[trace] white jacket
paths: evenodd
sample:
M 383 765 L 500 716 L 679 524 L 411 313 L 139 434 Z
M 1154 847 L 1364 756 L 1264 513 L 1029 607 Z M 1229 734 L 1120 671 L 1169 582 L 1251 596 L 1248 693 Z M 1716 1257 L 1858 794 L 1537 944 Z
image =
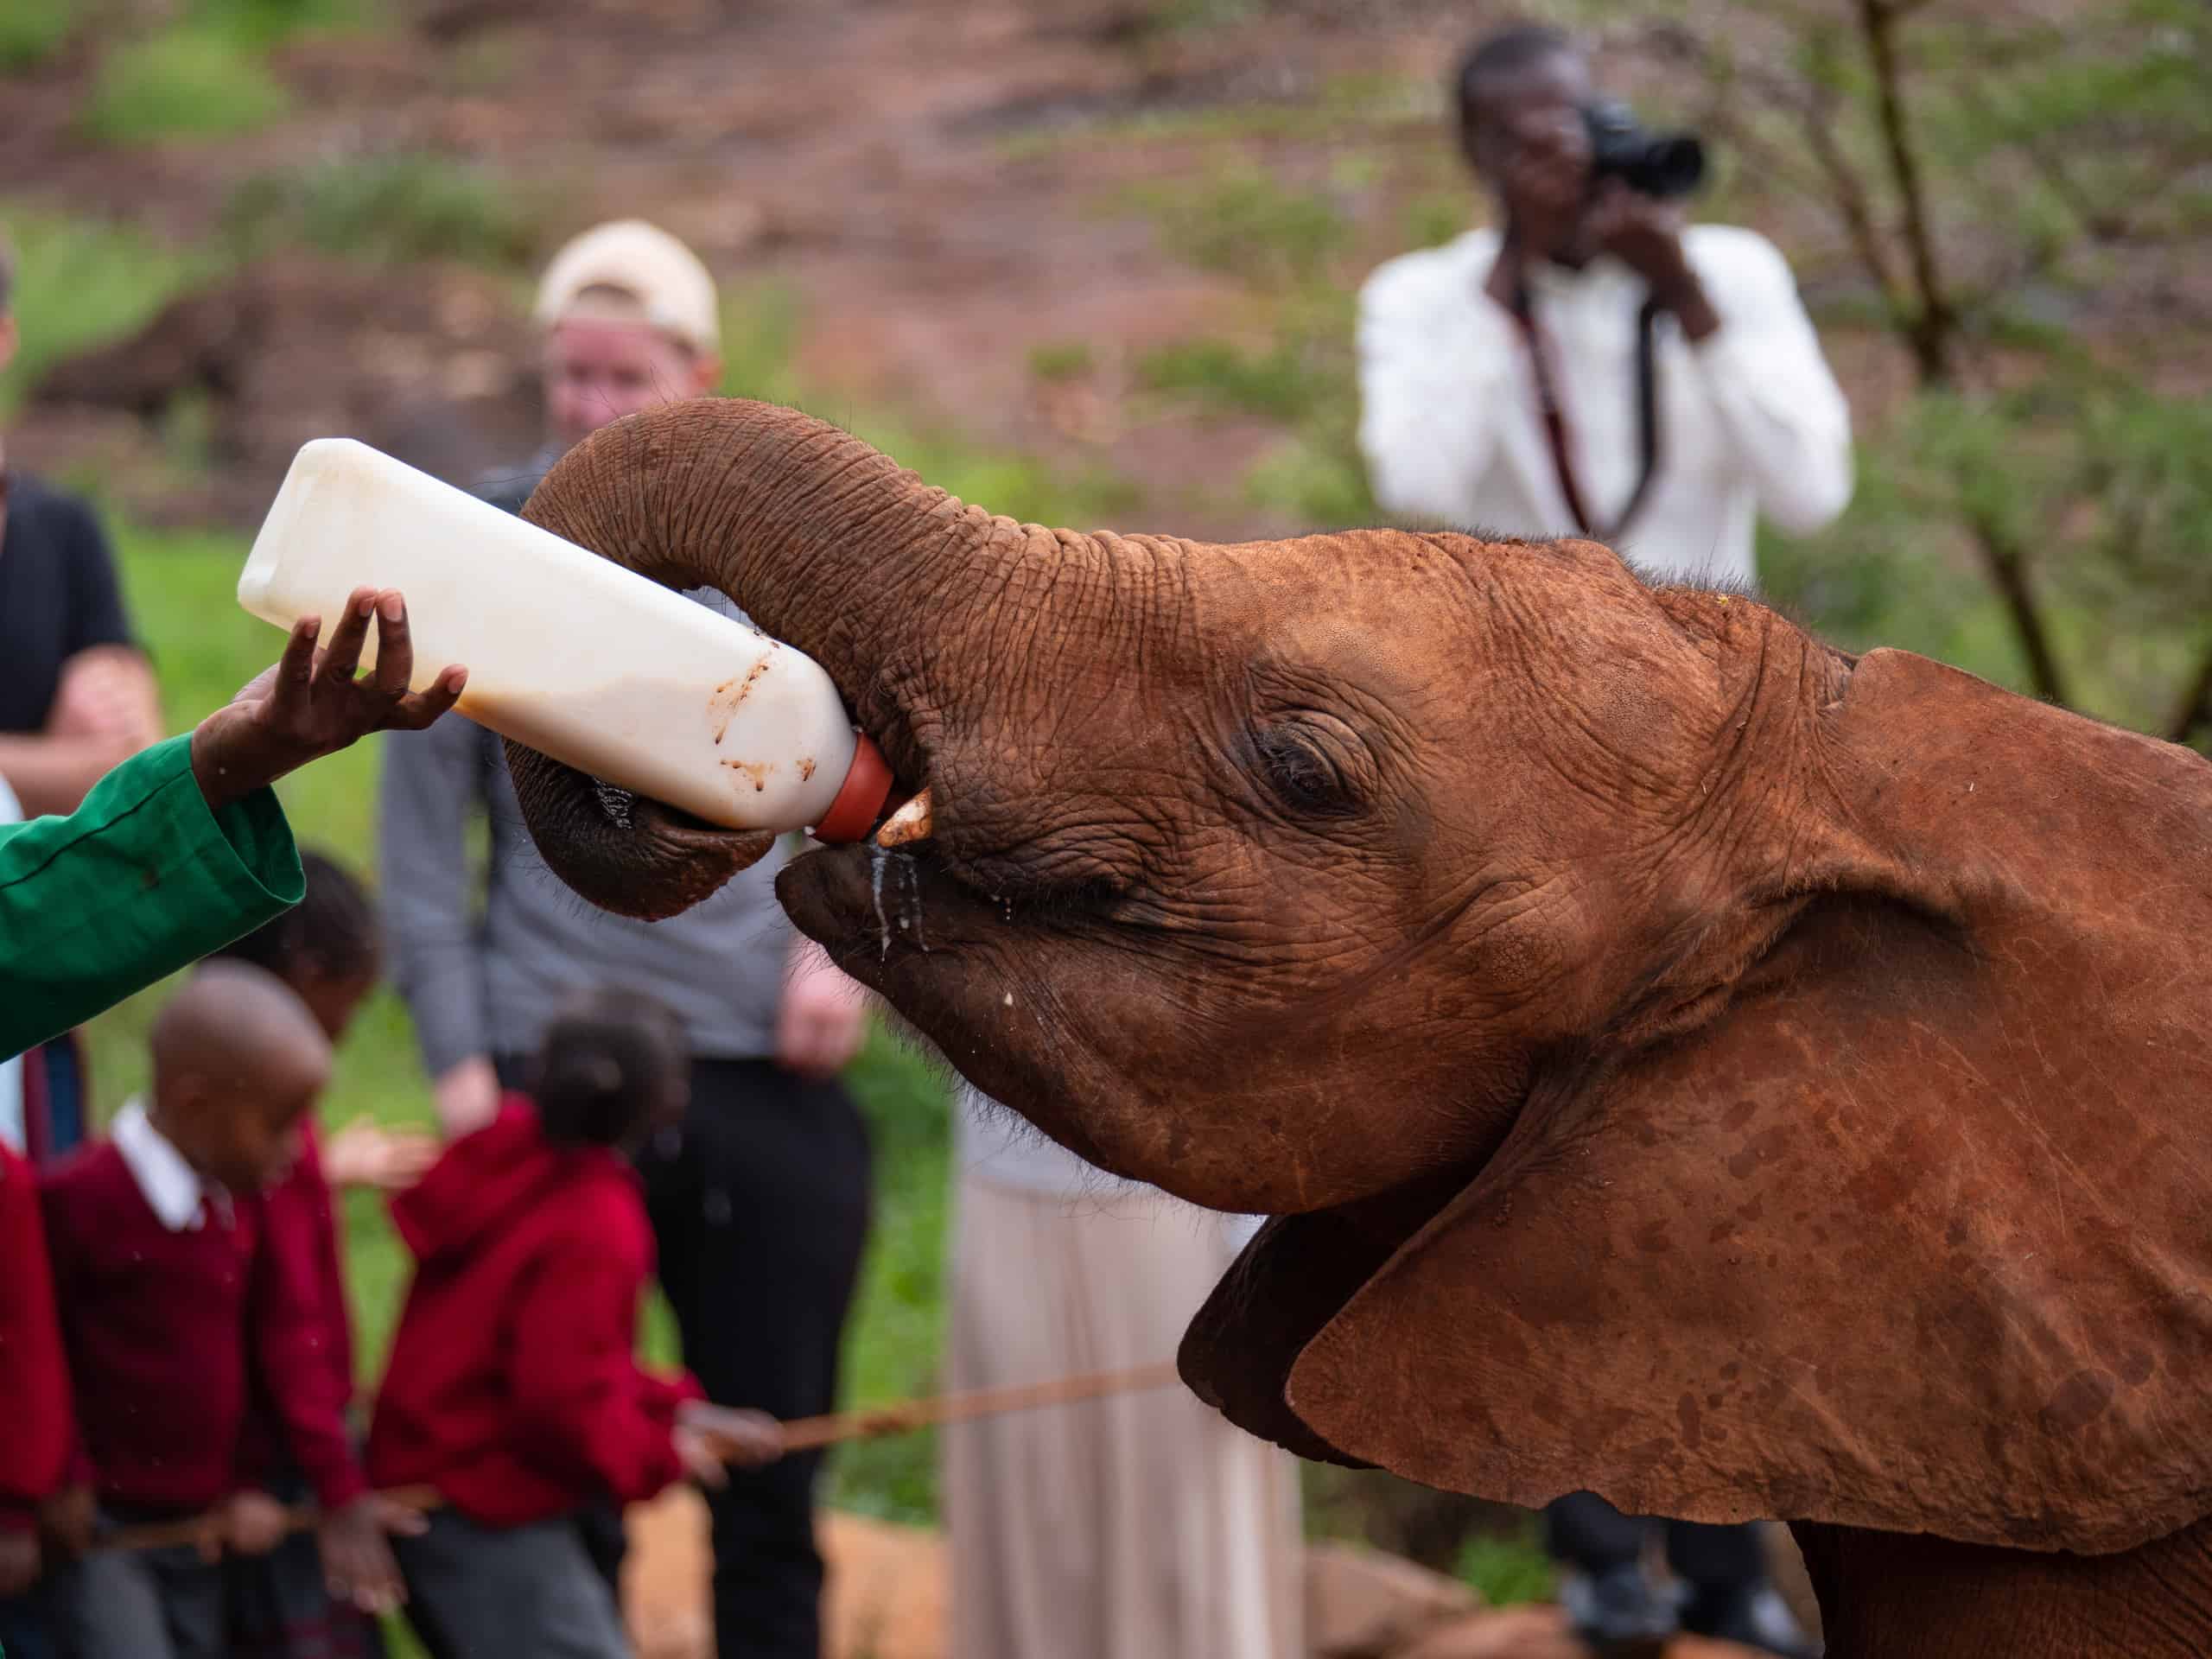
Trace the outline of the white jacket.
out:
M 1659 578 L 1752 580 L 1754 513 L 1795 534 L 1821 529 L 1842 512 L 1853 489 L 1849 415 L 1782 255 L 1768 240 L 1741 228 L 1699 225 L 1685 232 L 1685 250 L 1722 325 L 1703 342 L 1689 343 L 1670 315 L 1660 317 L 1655 354 L 1660 435 L 1656 472 L 1643 504 L 1617 538 L 1619 551 Z M 1486 228 L 1386 263 L 1370 276 L 1361 295 L 1357 336 L 1362 409 L 1359 437 L 1376 500 L 1391 514 L 1453 528 L 1524 537 L 1578 534 L 1559 484 L 1522 334 L 1510 315 L 1484 292 L 1498 250 L 1498 233 Z M 1603 524 L 1619 513 L 1639 471 L 1635 367 L 1637 313 L 1647 291 L 1643 279 L 1618 260 L 1602 257 L 1578 272 L 1545 263 L 1529 275 L 1533 311 L 1547 339 L 1574 467 L 1589 512 Z

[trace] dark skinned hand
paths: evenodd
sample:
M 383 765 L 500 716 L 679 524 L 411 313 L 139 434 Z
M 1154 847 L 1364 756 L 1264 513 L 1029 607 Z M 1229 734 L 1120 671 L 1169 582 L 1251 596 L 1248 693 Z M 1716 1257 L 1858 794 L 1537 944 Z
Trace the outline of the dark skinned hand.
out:
M 1643 277 L 1660 304 L 1675 312 L 1691 340 L 1702 339 L 1719 325 L 1681 243 L 1687 218 L 1680 203 L 1656 199 L 1631 188 L 1615 177 L 1602 184 L 1586 224 L 1592 245 L 1617 257 Z
M 232 702 L 200 721 L 190 739 L 193 773 L 211 808 L 220 809 L 296 769 L 381 729 L 423 729 L 451 709 L 466 681 L 466 669 L 452 665 L 423 693 L 408 692 L 413 661 L 404 602 L 398 591 L 360 588 L 353 592 L 326 649 L 315 649 L 321 619 L 304 616 L 295 624 L 280 661 L 245 686 Z M 356 675 L 373 614 L 379 645 L 375 669 L 366 677 Z
M 39 1510 L 40 1531 L 54 1553 L 65 1558 L 73 1558 L 88 1551 L 95 1541 L 98 1516 L 95 1496 L 88 1484 L 78 1484 L 68 1486 L 41 1502 Z
M 34 1530 L 0 1529 L 0 1600 L 25 1594 L 35 1585 L 41 1573 L 42 1560 L 39 1538 Z
M 325 1517 L 318 1529 L 317 1541 L 328 1593 L 335 1599 L 374 1617 L 394 1610 L 406 1602 L 405 1587 L 387 1542 L 388 1535 L 419 1535 L 428 1524 L 421 1511 L 372 1491 L 365 1494 Z
M 289 1531 L 291 1516 L 284 1505 L 267 1492 L 250 1490 L 232 1494 L 213 1515 L 212 1524 L 200 1543 L 202 1560 L 218 1560 L 226 1551 L 246 1556 L 265 1556 L 283 1542 Z

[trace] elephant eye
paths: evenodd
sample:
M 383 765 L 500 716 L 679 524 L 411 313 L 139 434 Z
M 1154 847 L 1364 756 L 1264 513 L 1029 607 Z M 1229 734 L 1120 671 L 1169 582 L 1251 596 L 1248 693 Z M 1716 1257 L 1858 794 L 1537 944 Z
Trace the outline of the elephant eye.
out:
M 1357 789 L 1318 735 L 1297 725 L 1286 723 L 1265 728 L 1254 734 L 1253 746 L 1257 768 L 1274 795 L 1287 807 L 1303 815 L 1338 817 L 1357 812 L 1363 804 Z

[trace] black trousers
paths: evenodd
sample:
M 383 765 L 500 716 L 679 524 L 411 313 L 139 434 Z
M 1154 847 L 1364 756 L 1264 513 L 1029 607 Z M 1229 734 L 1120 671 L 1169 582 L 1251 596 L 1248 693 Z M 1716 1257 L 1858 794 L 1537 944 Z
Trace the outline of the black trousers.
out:
M 694 1063 L 691 1097 L 680 1135 L 660 1139 L 638 1160 L 658 1243 L 661 1285 L 679 1324 L 685 1363 L 715 1403 L 760 1408 L 783 1420 L 834 1408 L 841 1343 L 870 1222 L 870 1151 L 865 1124 L 842 1084 L 803 1079 L 768 1060 L 705 1060 Z M 819 1659 L 823 1564 L 814 1542 L 814 1494 L 823 1452 L 796 1453 L 760 1471 L 733 1470 L 726 1490 L 706 1495 L 713 1518 L 717 1649 L 723 1659 Z M 581 1520 L 588 1554 L 610 1580 L 618 1574 L 622 1553 L 619 1517 L 590 1514 Z M 519 1078 L 521 1067 L 502 1061 L 502 1078 Z
M 1706 1592 L 1758 1583 L 1768 1572 L 1758 1531 L 1752 1524 L 1723 1525 L 1626 1516 L 1593 1492 L 1580 1492 L 1554 1500 L 1545 1514 L 1547 1548 L 1553 1557 L 1593 1574 L 1636 1563 L 1653 1526 L 1663 1528 L 1669 1565 L 1678 1576 Z

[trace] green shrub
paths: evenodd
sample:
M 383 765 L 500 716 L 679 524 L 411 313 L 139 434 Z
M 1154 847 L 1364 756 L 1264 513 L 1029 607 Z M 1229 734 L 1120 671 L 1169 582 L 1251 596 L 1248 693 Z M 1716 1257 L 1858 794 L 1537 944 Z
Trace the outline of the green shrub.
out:
M 366 0 L 193 0 L 187 16 L 194 27 L 249 48 L 266 48 L 305 31 L 352 28 L 368 22 Z
M 1039 344 L 1032 349 L 1027 361 L 1032 377 L 1042 382 L 1055 383 L 1081 378 L 1091 373 L 1095 365 L 1092 352 L 1085 341 L 1073 340 Z
M 215 31 L 185 26 L 116 46 L 102 59 L 82 120 L 88 135 L 111 143 L 133 143 L 174 137 L 212 137 L 251 130 L 286 112 L 289 96 L 271 73 L 260 52 Z
M 302 244 L 333 254 L 396 262 L 440 257 L 497 267 L 523 267 L 536 256 L 542 238 L 536 193 L 454 158 L 419 151 L 331 161 L 306 168 L 258 175 L 236 186 L 225 208 L 226 237 L 242 255 L 286 244 Z
M 1487 1605 L 1498 1607 L 1549 1600 L 1554 1593 L 1554 1574 L 1538 1536 L 1538 1524 L 1533 1518 L 1514 1533 L 1480 1533 L 1466 1541 L 1457 1563 L 1457 1576 L 1480 1592 Z
M 1284 337 L 1262 353 L 1251 353 L 1224 340 L 1199 339 L 1174 343 L 1147 353 L 1137 365 L 1137 380 L 1149 390 L 1191 393 L 1218 409 L 1295 422 L 1306 416 L 1327 387 L 1325 377 L 1315 374 L 1294 340 Z
M 77 0 L 10 0 L 0 7 L 0 73 L 16 73 L 36 68 L 57 55 L 67 43 L 79 20 Z
M 734 293 L 724 293 L 721 323 L 723 372 L 716 390 L 721 395 L 795 405 L 804 398 L 792 361 L 799 324 L 799 305 L 795 293 L 787 284 L 771 281 L 753 283 Z
M 163 304 L 213 271 L 216 262 L 203 255 L 181 251 L 123 226 L 39 212 L 0 209 L 18 257 L 13 309 L 20 325 L 21 344 L 16 359 L 0 381 L 0 416 L 16 408 L 30 385 L 56 361 L 128 334 L 148 321 Z
M 1326 194 L 1286 186 L 1264 169 L 1248 166 L 1230 169 L 1201 184 L 1141 188 L 1134 194 L 1135 204 L 1154 217 L 1170 249 L 1193 264 L 1236 276 L 1260 289 L 1275 289 L 1311 282 L 1321 273 L 1326 261 L 1347 244 L 1350 228 L 1346 219 Z

